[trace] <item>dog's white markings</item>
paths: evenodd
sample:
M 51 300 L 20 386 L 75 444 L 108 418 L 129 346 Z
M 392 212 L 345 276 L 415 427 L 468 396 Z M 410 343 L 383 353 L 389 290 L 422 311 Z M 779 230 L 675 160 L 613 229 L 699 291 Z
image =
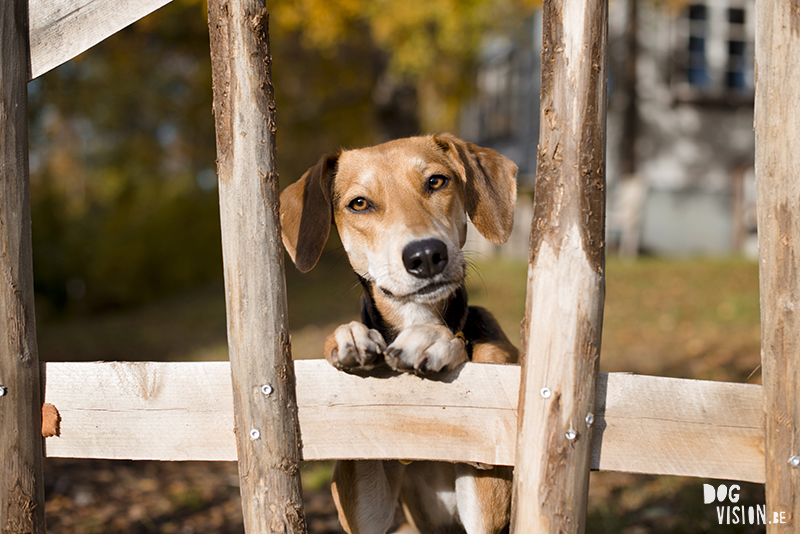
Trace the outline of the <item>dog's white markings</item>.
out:
M 482 534 L 487 532 L 485 523 L 483 519 L 484 515 L 478 496 L 477 486 L 473 477 L 468 475 L 462 475 L 457 477 L 455 485 L 456 489 L 458 512 L 460 521 L 468 534 Z

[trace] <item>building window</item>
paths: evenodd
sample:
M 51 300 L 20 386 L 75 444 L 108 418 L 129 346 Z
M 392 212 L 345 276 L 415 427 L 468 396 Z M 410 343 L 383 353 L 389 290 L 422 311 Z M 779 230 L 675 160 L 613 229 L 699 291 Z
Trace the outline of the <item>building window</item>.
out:
M 688 7 L 687 15 L 689 32 L 687 50 L 687 57 L 685 71 L 686 79 L 689 84 L 695 87 L 702 88 L 706 88 L 709 83 L 709 78 L 708 67 L 706 57 L 706 46 L 708 29 L 707 10 L 706 6 L 702 4 L 696 4 Z
M 725 100 L 733 102 L 752 100 L 754 88 L 753 66 L 754 40 L 753 2 L 744 0 L 706 0 L 705 2 L 689 4 L 675 21 L 674 42 L 674 66 L 672 84 L 676 97 L 680 100 Z

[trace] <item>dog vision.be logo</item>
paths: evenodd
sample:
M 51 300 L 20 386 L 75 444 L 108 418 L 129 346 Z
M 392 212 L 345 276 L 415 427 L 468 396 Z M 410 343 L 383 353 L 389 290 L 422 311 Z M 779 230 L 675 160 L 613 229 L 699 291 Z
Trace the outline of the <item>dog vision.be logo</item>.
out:
M 731 485 L 729 489 L 725 484 L 721 484 L 717 487 L 707 484 L 703 484 L 704 504 L 710 504 L 719 503 L 716 507 L 717 518 L 720 525 L 735 525 L 739 524 L 748 525 L 764 525 L 768 523 L 766 517 L 766 505 L 737 505 L 740 498 L 740 486 L 736 484 Z M 769 523 L 775 523 L 786 524 L 787 520 L 785 512 L 775 512 Z

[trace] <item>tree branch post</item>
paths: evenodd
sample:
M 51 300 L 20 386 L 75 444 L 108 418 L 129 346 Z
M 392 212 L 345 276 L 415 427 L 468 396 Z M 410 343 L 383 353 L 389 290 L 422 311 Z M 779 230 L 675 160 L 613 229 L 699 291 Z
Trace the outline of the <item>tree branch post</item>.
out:
M 4 0 L 0 5 L 0 316 L 0 417 L 0 532 L 12 534 L 45 533 L 42 461 L 41 413 L 42 402 L 35 328 L 28 153 L 27 83 L 30 69 L 27 0 Z
M 530 250 L 525 321 L 523 327 L 523 362 L 512 514 L 512 531 L 518 534 L 554 532 L 583 532 L 585 524 L 604 299 L 604 273 L 605 165 L 607 0 L 544 0 L 540 137 Z
M 800 210 L 798 203 L 800 196 L 800 148 L 800 65 L 797 60 L 800 55 L 800 14 L 797 1 L 777 0 L 759 0 L 756 4 L 756 83 L 755 116 L 756 152 L 755 164 L 758 205 L 759 264 L 761 312 L 761 351 L 766 423 L 765 447 L 766 505 L 770 520 L 766 530 L 770 533 L 797 532 L 800 519 L 800 371 Z
M 302 534 L 306 532 L 299 474 L 299 437 L 294 374 L 289 341 L 285 279 L 279 216 L 279 189 L 275 158 L 275 109 L 268 35 L 268 14 L 263 0 L 210 0 L 209 9 L 213 86 L 229 349 L 233 383 L 235 423 L 245 529 L 250 534 L 274 532 Z

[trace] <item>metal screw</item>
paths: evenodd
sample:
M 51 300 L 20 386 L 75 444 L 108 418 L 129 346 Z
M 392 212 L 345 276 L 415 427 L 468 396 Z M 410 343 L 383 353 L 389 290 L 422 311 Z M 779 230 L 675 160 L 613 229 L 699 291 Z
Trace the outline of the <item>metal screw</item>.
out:
M 794 455 L 789 458 L 788 462 L 791 466 L 796 467 L 800 466 L 800 456 Z
M 256 440 L 260 438 L 260 431 L 257 429 L 252 429 L 249 434 L 251 439 Z
M 271 394 L 273 390 L 272 386 L 268 384 L 266 384 L 261 387 L 262 394 L 267 395 L 267 396 Z
M 574 441 L 577 437 L 577 433 L 575 430 L 571 429 L 567 431 L 565 435 L 566 439 L 570 441 Z
M 593 424 L 594 420 L 594 416 L 592 413 L 588 413 L 585 419 L 586 424 L 590 426 Z
M 8 391 L 6 387 L 2 386 L 0 386 L 0 397 L 4 396 L 6 395 Z
M 551 397 L 552 393 L 552 391 L 547 387 L 543 387 L 540 391 L 541 396 L 546 399 Z

